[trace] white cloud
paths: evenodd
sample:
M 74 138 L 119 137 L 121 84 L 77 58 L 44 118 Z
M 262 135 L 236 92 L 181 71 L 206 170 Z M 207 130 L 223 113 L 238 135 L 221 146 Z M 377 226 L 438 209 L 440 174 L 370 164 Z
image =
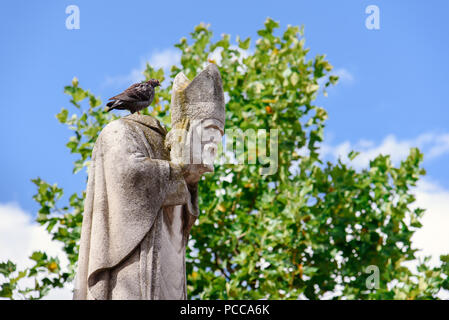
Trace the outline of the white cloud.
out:
M 423 227 L 415 233 L 412 239 L 415 248 L 423 250 L 418 255 L 422 257 L 428 255 L 432 256 L 431 264 L 435 264 L 439 259 L 439 255 L 445 254 L 449 254 L 449 234 L 448 230 L 449 224 L 449 190 L 445 189 L 434 182 L 427 179 L 423 179 L 418 182 L 417 187 L 415 191 L 416 199 L 415 207 L 425 208 L 426 211 L 421 221 Z
M 155 68 L 157 69 L 161 68 L 165 70 L 168 70 L 172 65 L 176 65 L 180 63 L 181 56 L 181 52 L 177 49 L 166 49 L 164 50 L 159 52 L 155 52 L 148 60 L 151 65 Z
M 411 147 L 418 147 L 424 154 L 424 160 L 430 160 L 443 155 L 449 152 L 449 134 L 425 133 L 414 139 L 399 140 L 393 135 L 389 135 L 383 139 L 381 143 L 376 145 L 374 142 L 367 140 L 361 140 L 354 144 L 348 141 L 342 143 L 335 146 L 324 144 L 322 147 L 322 156 L 325 157 L 341 158 L 343 161 L 348 162 L 347 154 L 353 150 L 361 153 L 350 163 L 357 168 L 363 168 L 368 166 L 370 160 L 374 159 L 378 154 L 389 155 L 393 163 L 396 164 L 405 159 L 409 153 Z
M 348 70 L 345 68 L 337 68 L 332 71 L 329 75 L 332 75 L 340 77 L 339 78 L 338 84 L 352 84 L 354 81 L 354 77 L 352 73 Z M 318 80 L 318 86 L 323 87 L 325 83 L 329 81 L 329 76 L 326 76 L 319 79 Z
M 352 73 L 348 70 L 344 68 L 339 68 L 330 73 L 339 77 L 339 82 L 342 83 L 349 84 L 353 83 L 354 79 L 354 77 Z
M 449 152 L 449 134 L 445 134 L 437 137 L 437 142 L 428 152 L 427 156 L 430 158 L 434 158 Z
M 67 264 L 68 260 L 62 250 L 62 245 L 52 241 L 50 236 L 44 228 L 33 221 L 31 215 L 22 210 L 17 204 L 0 204 L 0 261 L 5 263 L 8 259 L 17 264 L 19 270 L 32 265 L 32 261 L 28 258 L 33 251 L 43 251 L 52 256 L 57 256 L 63 266 Z M 72 295 L 71 287 L 69 284 L 66 288 L 53 290 L 50 293 L 47 299 L 71 299 Z M 27 283 L 25 279 L 21 285 L 26 286 Z
M 155 51 L 152 54 L 141 57 L 139 67 L 133 68 L 128 74 L 124 75 L 108 76 L 105 81 L 103 85 L 106 86 L 114 86 L 118 87 L 126 85 L 130 85 L 137 82 L 144 80 L 143 71 L 145 70 L 147 62 L 156 69 L 163 68 L 165 72 L 168 72 L 170 67 L 173 65 L 179 65 L 181 57 L 181 52 L 177 49 L 172 48 L 168 48 L 163 50 Z
M 421 259 L 427 256 L 431 256 L 430 265 L 435 266 L 439 265 L 439 256 L 445 254 L 449 254 L 449 233 L 447 229 L 449 225 L 449 190 L 445 189 L 433 181 L 426 179 L 421 179 L 414 191 L 416 201 L 413 205 L 414 208 L 418 207 L 426 210 L 421 220 L 422 226 L 413 236 L 411 240 L 414 248 L 419 250 L 416 255 Z M 438 292 L 438 297 L 445 300 L 449 300 L 449 291 L 442 289 Z M 416 271 L 417 262 L 414 261 L 403 264 Z

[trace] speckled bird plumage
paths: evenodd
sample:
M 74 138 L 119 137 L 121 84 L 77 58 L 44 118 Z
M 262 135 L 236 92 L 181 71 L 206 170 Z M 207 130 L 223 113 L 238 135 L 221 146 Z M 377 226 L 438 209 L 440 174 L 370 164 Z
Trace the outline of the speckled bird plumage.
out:
M 123 92 L 109 99 L 112 100 L 107 103 L 107 107 L 106 111 L 108 112 L 114 109 L 119 110 L 129 110 L 132 114 L 141 110 L 149 106 L 152 102 L 154 98 L 155 92 L 155 87 L 160 86 L 159 80 L 155 79 L 150 79 L 149 81 L 138 83 L 132 85 Z

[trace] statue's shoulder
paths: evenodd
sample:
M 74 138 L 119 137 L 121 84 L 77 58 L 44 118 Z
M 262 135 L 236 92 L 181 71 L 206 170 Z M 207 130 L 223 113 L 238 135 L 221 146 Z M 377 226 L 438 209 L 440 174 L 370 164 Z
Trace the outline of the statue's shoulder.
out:
M 121 119 L 117 119 L 110 122 L 103 128 L 100 134 L 100 136 L 108 135 L 114 133 L 118 131 L 124 131 L 122 130 L 126 129 L 126 123 L 120 118 Z
M 129 122 L 138 123 L 151 129 L 157 132 L 163 136 L 167 135 L 167 131 L 165 127 L 155 118 L 151 116 L 147 115 L 133 114 L 130 115 L 120 119 L 126 122 Z
M 161 138 L 165 138 L 167 133 L 166 129 L 162 126 L 158 120 L 153 117 L 144 115 L 132 115 L 114 120 L 109 123 L 105 126 L 100 134 L 99 138 L 105 139 L 113 139 L 125 136 L 127 132 L 129 133 L 134 132 L 137 130 L 142 130 L 154 133 L 161 136 Z

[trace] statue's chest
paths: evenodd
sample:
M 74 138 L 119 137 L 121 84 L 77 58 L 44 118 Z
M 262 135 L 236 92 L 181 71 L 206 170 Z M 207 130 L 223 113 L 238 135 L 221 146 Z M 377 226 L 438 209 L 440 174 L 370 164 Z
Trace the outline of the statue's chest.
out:
M 146 128 L 144 131 L 145 137 L 149 146 L 151 150 L 151 158 L 166 160 L 170 160 L 170 154 L 168 150 L 166 149 L 165 144 L 165 140 L 163 136 L 149 128 Z

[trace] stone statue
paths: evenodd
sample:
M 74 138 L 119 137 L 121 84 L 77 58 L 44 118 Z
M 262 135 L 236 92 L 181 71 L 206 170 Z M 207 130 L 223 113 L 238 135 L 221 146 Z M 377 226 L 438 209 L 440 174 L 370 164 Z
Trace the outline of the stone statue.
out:
M 168 133 L 154 117 L 135 114 L 110 122 L 101 132 L 94 148 L 89 172 L 77 273 L 75 282 L 74 299 L 186 299 L 185 251 L 190 230 L 198 216 L 197 185 L 203 173 L 213 171 L 212 163 L 223 134 L 225 119 L 225 105 L 221 79 L 218 68 L 210 63 L 192 82 L 182 73 L 177 75 L 173 84 L 171 110 L 172 130 Z

